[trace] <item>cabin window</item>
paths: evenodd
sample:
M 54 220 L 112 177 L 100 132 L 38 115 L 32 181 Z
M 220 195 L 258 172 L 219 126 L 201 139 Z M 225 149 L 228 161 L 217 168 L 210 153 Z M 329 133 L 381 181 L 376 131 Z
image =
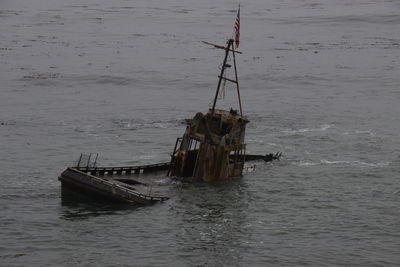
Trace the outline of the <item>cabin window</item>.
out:
M 197 140 L 193 139 L 190 138 L 188 144 L 188 149 L 185 158 L 185 165 L 183 173 L 183 176 L 188 177 L 192 177 L 196 163 L 198 152 L 199 143 Z
M 241 127 L 241 130 L 240 143 L 244 143 L 245 135 L 245 127 Z
M 231 150 L 229 156 L 229 163 L 234 163 L 235 159 L 236 150 L 235 152 L 235 150 Z
M 189 142 L 190 141 L 188 137 L 185 135 L 184 135 L 181 142 L 180 148 L 182 151 L 186 151 L 188 150 Z
M 221 136 L 223 136 L 227 134 L 231 131 L 232 127 L 233 126 L 229 123 L 222 123 L 221 132 Z
M 209 124 L 209 128 L 211 132 L 211 133 L 218 134 L 218 132 L 220 124 L 220 119 L 218 118 L 212 118 L 212 119 Z

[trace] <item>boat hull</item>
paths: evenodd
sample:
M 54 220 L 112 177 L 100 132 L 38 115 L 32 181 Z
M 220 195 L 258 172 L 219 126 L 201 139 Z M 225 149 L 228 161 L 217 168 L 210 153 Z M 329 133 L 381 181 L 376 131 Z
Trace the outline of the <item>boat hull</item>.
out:
M 161 196 L 157 196 L 141 193 L 133 189 L 128 185 L 124 186 L 124 184 L 115 180 L 115 181 L 103 178 L 87 173 L 76 168 L 68 168 L 58 177 L 63 186 L 78 189 L 78 191 L 90 193 L 90 194 L 120 202 L 133 203 L 145 205 L 153 204 L 157 202 L 165 201 L 169 197 Z

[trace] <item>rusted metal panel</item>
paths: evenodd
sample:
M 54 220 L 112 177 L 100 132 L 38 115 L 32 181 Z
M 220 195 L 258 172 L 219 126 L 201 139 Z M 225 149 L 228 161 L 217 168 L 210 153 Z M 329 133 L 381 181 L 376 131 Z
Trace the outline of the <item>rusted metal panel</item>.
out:
M 236 111 L 214 110 L 214 115 L 211 110 L 205 115 L 198 113 L 191 119 L 186 119 L 187 127 L 182 139 L 181 145 L 175 149 L 171 159 L 171 170 L 170 175 L 174 176 L 193 177 L 202 179 L 207 181 L 219 179 L 226 179 L 233 176 L 241 176 L 245 158 L 245 149 L 246 145 L 244 144 L 245 126 L 249 121 L 238 115 Z M 199 144 L 197 150 L 197 142 Z

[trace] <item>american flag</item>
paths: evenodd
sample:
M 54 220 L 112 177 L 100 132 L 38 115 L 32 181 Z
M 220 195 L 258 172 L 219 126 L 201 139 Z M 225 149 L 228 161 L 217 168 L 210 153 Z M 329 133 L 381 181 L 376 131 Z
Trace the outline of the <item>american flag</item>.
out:
M 239 46 L 240 32 L 240 4 L 239 6 L 236 19 L 235 22 L 235 40 L 236 48 L 240 47 Z

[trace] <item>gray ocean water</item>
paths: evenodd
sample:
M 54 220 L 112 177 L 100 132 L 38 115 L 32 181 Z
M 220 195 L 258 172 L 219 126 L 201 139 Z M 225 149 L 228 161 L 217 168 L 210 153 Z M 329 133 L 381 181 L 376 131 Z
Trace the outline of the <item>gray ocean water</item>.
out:
M 181 183 L 162 177 L 171 198 L 168 202 L 148 207 L 136 207 L 96 202 L 83 197 L 62 195 L 58 175 L 84 152 L 97 152 L 102 165 L 132 165 L 167 161 L 176 139 L 185 129 L 184 119 L 192 117 L 197 111 L 206 112 L 213 98 L 223 52 L 205 45 L 201 41 L 223 44 L 232 34 L 238 1 L 226 0 L 206 1 L 102 0 L 0 0 L 0 266 L 366 266 L 400 266 L 400 104 L 400 1 L 343 0 L 246 0 L 241 3 L 241 42 L 237 59 L 244 114 L 250 119 L 246 135 L 249 153 L 283 152 L 282 160 L 271 163 L 258 163 L 256 170 L 234 180 L 220 183 Z M 219 107 L 237 107 L 235 90 L 227 85 L 225 99 L 219 100 Z

